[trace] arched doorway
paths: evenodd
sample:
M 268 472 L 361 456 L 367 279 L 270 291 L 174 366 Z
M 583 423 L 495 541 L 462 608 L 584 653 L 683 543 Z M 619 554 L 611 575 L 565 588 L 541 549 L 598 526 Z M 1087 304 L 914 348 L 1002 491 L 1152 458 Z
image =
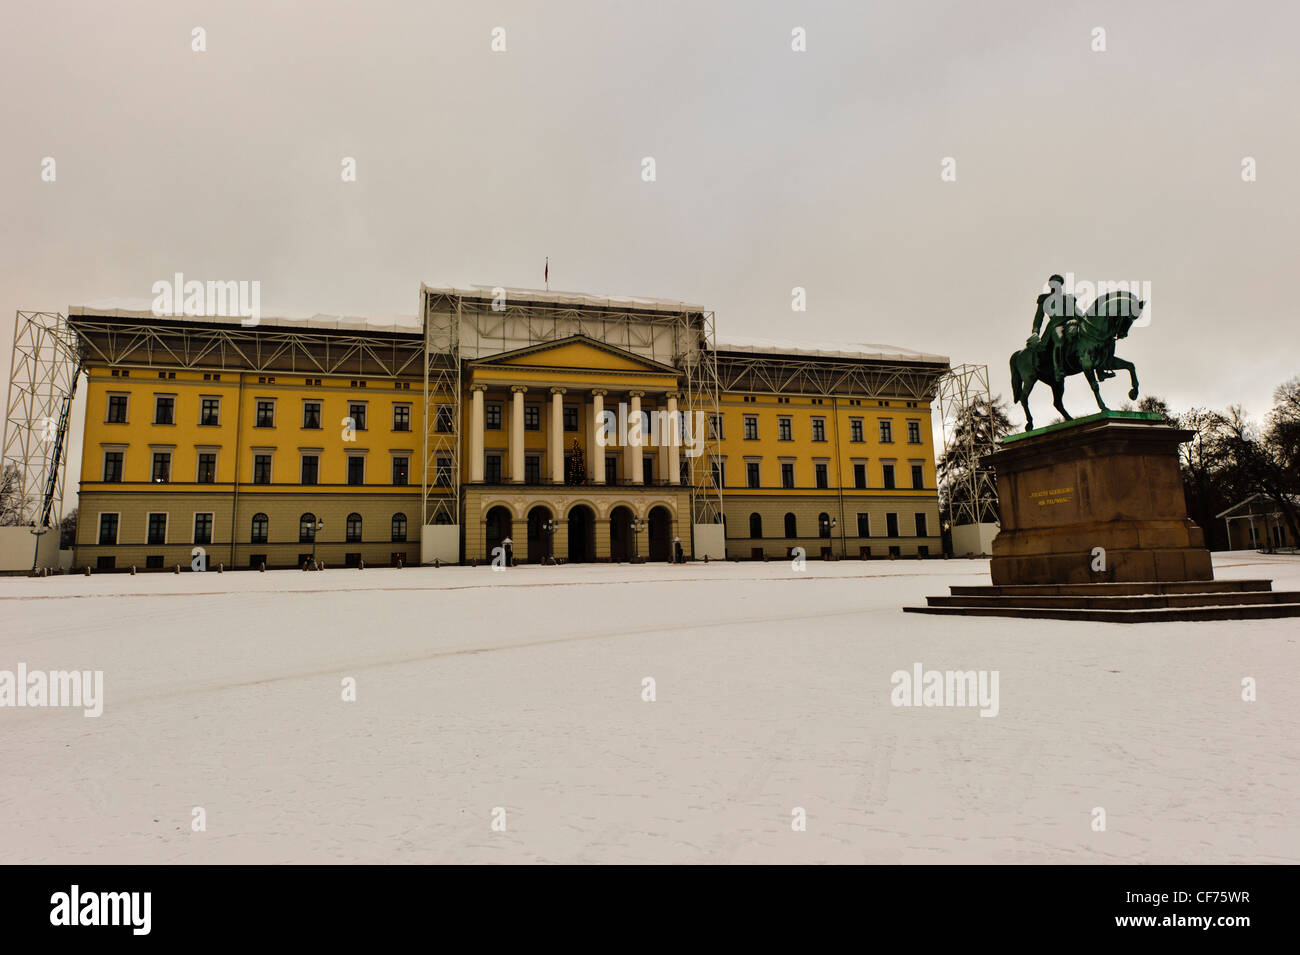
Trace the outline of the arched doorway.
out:
M 545 523 L 554 517 L 549 508 L 543 505 L 536 505 L 527 514 L 527 558 L 530 563 L 540 563 L 543 559 L 553 556 L 553 534 L 547 532 L 544 528 Z
M 610 527 L 610 556 L 612 561 L 630 562 L 633 554 L 632 523 L 634 516 L 632 511 L 628 507 L 620 505 L 613 510 L 609 519 Z
M 568 531 L 568 559 L 570 563 L 583 563 L 593 561 L 595 553 L 595 514 L 588 506 L 579 504 L 572 507 L 567 517 Z
M 665 506 L 656 506 L 650 510 L 648 518 L 648 559 L 652 561 L 659 561 L 666 562 L 672 560 L 672 531 L 673 523 L 671 513 Z
M 486 551 L 484 556 L 487 561 L 492 559 L 494 549 L 500 546 L 505 539 L 512 537 L 512 514 L 508 508 L 499 505 L 491 508 L 486 515 L 485 521 Z

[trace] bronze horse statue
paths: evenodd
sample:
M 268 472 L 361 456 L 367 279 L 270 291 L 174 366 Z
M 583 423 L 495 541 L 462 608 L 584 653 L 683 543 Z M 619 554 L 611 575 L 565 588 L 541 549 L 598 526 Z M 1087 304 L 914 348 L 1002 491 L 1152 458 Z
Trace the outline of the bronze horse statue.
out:
M 1139 393 L 1134 364 L 1115 356 L 1115 342 L 1127 336 L 1146 303 L 1127 291 L 1116 291 L 1099 296 L 1081 316 L 1065 319 L 1061 344 L 1061 377 L 1056 377 L 1050 343 L 1032 336 L 1024 349 L 1014 352 L 1010 360 L 1013 400 L 1023 407 L 1027 422 L 1026 431 L 1034 428 L 1027 397 L 1039 380 L 1049 383 L 1052 389 L 1054 406 L 1066 420 L 1073 420 L 1061 403 L 1066 377 L 1082 373 L 1088 381 L 1101 411 L 1109 411 L 1100 394 L 1099 381 L 1114 377 L 1114 370 L 1125 369 L 1131 378 L 1130 400 L 1136 399 Z

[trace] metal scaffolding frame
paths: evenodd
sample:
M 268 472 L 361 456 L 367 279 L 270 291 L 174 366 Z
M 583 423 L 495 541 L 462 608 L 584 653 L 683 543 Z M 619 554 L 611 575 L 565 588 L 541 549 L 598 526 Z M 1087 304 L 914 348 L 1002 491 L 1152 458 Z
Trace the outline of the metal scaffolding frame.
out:
M 16 470 L 18 485 L 15 498 L 17 523 L 46 527 L 56 525 L 62 518 L 70 414 L 80 372 L 80 362 L 76 338 L 62 313 L 18 310 L 16 316 L 0 468 Z
M 994 471 L 984 463 L 987 457 L 997 450 L 991 434 L 984 435 L 969 427 L 958 437 L 959 417 L 975 401 L 991 409 L 991 394 L 987 365 L 965 363 L 954 366 L 938 381 L 938 398 L 940 406 L 941 426 L 945 460 L 952 454 L 958 455 L 967 463 L 955 481 L 965 492 L 964 499 L 956 500 L 949 489 L 948 497 L 952 526 L 993 522 L 998 520 L 998 499 Z
M 462 393 L 460 341 L 462 306 L 460 297 L 437 292 L 421 287 L 420 306 L 424 332 L 423 461 L 421 480 L 423 527 L 437 523 L 461 524 L 460 516 Z M 438 482 L 438 459 L 448 460 L 450 467 L 446 482 Z M 439 430 L 439 406 L 450 407 L 449 427 Z
M 719 363 L 720 387 L 723 392 L 753 391 L 780 394 L 804 394 L 820 396 L 864 396 L 870 398 L 889 397 L 930 401 L 934 398 L 936 379 L 948 372 L 948 364 L 865 359 L 843 359 L 815 356 L 784 356 L 724 350 Z

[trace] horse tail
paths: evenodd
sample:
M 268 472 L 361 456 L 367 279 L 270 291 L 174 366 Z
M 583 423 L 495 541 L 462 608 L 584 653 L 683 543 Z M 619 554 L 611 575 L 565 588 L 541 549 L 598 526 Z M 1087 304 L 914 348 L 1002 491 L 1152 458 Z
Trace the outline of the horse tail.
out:
M 1017 362 L 1020 353 L 1016 352 L 1011 356 L 1010 363 L 1010 367 L 1012 390 L 1012 404 L 1020 403 L 1022 397 L 1021 392 L 1023 383 Z

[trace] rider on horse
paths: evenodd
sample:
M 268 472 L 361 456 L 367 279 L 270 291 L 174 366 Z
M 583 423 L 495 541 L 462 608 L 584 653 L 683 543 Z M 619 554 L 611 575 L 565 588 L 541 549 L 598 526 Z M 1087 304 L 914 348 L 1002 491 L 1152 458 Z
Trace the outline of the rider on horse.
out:
M 1084 315 L 1074 295 L 1063 292 L 1064 278 L 1057 273 L 1049 277 L 1050 292 L 1038 295 L 1031 336 L 1026 343 L 1032 348 L 1044 346 L 1044 338 L 1050 346 L 1055 380 L 1060 381 L 1065 377 L 1062 365 L 1064 339 L 1067 323 L 1072 319 L 1082 319 Z M 1047 326 L 1040 339 L 1040 329 L 1046 316 Z

